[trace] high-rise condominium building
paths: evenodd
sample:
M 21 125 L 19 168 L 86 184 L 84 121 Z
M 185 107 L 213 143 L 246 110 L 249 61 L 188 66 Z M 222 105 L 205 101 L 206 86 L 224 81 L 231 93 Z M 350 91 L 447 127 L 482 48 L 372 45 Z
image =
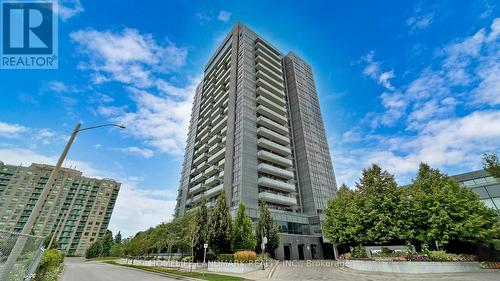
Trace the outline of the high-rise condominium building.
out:
M 83 255 L 87 247 L 95 240 L 104 236 L 108 226 L 120 187 L 120 183 L 109 179 L 99 179 L 84 177 L 80 171 L 74 169 L 62 168 L 53 185 L 48 198 L 45 203 L 33 229 L 35 235 L 46 236 L 56 233 L 60 245 L 60 249 L 70 254 Z M 23 227 L 29 216 L 49 178 L 54 166 L 33 163 L 30 167 L 7 165 L 0 161 L 0 229 L 16 232 L 21 232 Z
M 283 54 L 246 26 L 237 23 L 205 67 L 204 78 L 197 88 L 195 96 L 176 208 L 176 217 L 197 208 L 202 199 L 206 198 L 208 206 L 213 206 L 216 197 L 224 191 L 234 216 L 240 201 L 246 205 L 249 216 L 255 221 L 259 216 L 259 204 L 266 203 L 270 208 L 273 218 L 281 232 L 281 243 L 276 252 L 277 259 L 307 259 L 322 258 L 331 250 L 331 246 L 325 248 L 320 226 L 323 211 L 328 200 L 336 195 L 336 183 L 311 67 L 294 53 Z

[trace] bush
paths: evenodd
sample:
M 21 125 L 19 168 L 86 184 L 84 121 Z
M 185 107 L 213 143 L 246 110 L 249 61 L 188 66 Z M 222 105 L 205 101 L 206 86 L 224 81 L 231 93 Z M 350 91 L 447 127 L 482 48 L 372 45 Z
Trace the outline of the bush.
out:
M 180 260 L 183 262 L 191 262 L 193 261 L 193 257 L 191 256 L 186 256 L 188 257 L 184 257 Z
M 240 262 L 254 262 L 256 259 L 257 254 L 253 251 L 239 251 L 235 253 L 234 254 L 234 260 Z
M 475 261 L 477 260 L 477 256 L 473 255 L 459 254 L 446 253 L 445 251 L 430 251 L 428 255 L 429 255 L 429 259 L 432 261 Z
M 218 255 L 217 256 L 217 261 L 226 262 L 233 262 L 234 260 L 234 254 L 220 254 Z
M 62 269 L 62 265 L 64 257 L 58 250 L 54 249 L 48 249 L 44 254 L 41 262 L 33 280 L 36 281 L 56 281 L 58 278 L 58 276 Z
M 366 250 L 364 247 L 360 245 L 361 246 L 354 247 L 351 252 L 350 257 L 356 259 L 363 259 L 368 257 L 366 251 Z

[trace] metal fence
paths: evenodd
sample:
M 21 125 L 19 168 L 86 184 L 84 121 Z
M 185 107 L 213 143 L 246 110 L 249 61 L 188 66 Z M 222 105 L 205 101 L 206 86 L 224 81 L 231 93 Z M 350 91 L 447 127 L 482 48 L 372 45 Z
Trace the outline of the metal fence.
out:
M 30 280 L 32 275 L 34 274 L 41 260 L 44 251 L 43 246 L 44 238 L 39 236 L 27 235 L 23 235 L 19 233 L 9 232 L 10 231 L 0 230 L 0 281 L 15 281 Z M 10 261 L 7 263 L 9 255 L 14 247 L 14 246 L 18 240 L 25 240 L 24 246 L 18 258 L 14 261 Z

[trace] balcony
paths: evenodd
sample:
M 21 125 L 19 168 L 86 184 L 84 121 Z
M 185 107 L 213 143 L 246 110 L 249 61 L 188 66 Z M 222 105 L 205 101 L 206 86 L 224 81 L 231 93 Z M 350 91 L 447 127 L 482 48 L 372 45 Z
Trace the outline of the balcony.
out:
M 205 174 L 208 176 L 212 176 L 216 173 L 220 172 L 220 168 L 218 166 L 214 165 L 212 166 L 209 167 L 209 168 L 205 170 Z
M 209 155 L 207 153 L 203 153 L 199 156 L 194 160 L 193 159 L 193 164 L 196 165 L 197 165 L 208 158 Z
M 259 61 L 263 61 L 267 62 L 270 66 L 276 68 L 281 69 L 281 59 L 274 58 L 260 48 L 257 48 L 255 52 L 256 58 Z
M 257 133 L 258 135 L 266 138 L 278 143 L 282 145 L 289 145 L 290 143 L 290 139 L 271 130 L 264 127 L 261 127 L 257 128 Z
M 203 183 L 200 183 L 194 186 L 189 189 L 189 193 L 190 195 L 195 194 L 196 194 L 203 191 L 207 189 L 208 186 Z
M 217 144 L 211 147 L 210 148 L 208 151 L 209 153 L 213 154 L 219 151 L 225 147 L 226 146 L 221 143 L 217 143 Z
M 207 162 L 210 164 L 214 164 L 215 162 L 219 161 L 224 158 L 225 154 L 225 149 L 226 148 L 222 149 L 210 157 L 209 157 Z
M 204 134 L 200 136 L 199 135 L 199 140 L 201 143 L 205 143 L 212 135 L 210 133 L 206 133 Z
M 206 180 L 205 183 L 207 186 L 211 187 L 219 183 L 220 181 L 220 175 L 215 175 L 211 177 Z
M 265 127 L 281 134 L 287 136 L 289 132 L 288 127 L 281 125 L 263 116 L 259 116 L 257 119 L 257 124 Z
M 205 193 L 200 193 L 202 194 L 199 194 L 191 198 L 190 198 L 186 201 L 186 205 L 192 205 L 197 203 L 203 198 L 204 194 Z
M 228 99 L 228 93 L 226 92 L 220 96 L 216 101 L 214 105 L 215 108 L 220 107 L 225 107 L 225 103 Z
M 293 179 L 294 177 L 294 173 L 290 171 L 277 167 L 264 163 L 259 163 L 257 167 L 258 172 L 266 173 L 269 174 L 286 179 Z
M 286 101 L 284 95 L 279 95 L 279 96 L 262 87 L 257 87 L 256 91 L 258 95 L 259 96 L 263 96 L 279 105 L 284 106 L 286 105 Z
M 211 133 L 216 133 L 220 131 L 225 125 L 226 127 L 227 116 L 226 115 L 225 117 L 211 129 Z
M 283 80 L 278 80 L 273 77 L 274 76 L 269 75 L 262 71 L 258 70 L 256 72 L 256 77 L 262 79 L 263 79 L 269 83 L 273 86 L 283 91 L 285 89 L 284 86 Z
M 258 180 L 258 185 L 261 186 L 275 189 L 280 191 L 287 192 L 295 192 L 295 186 L 292 184 L 287 183 L 282 181 L 276 180 L 266 177 L 259 177 Z
M 272 68 L 272 69 L 262 63 L 256 63 L 256 69 L 263 72 L 268 75 L 272 77 L 274 79 L 282 83 L 284 82 L 283 78 L 283 74 L 281 69 Z
M 217 142 L 220 142 L 222 138 L 220 135 L 215 135 L 208 140 L 208 145 L 210 145 L 210 146 Z
M 291 149 L 287 147 L 276 143 L 269 140 L 263 138 L 259 138 L 257 142 L 258 146 L 259 147 L 267 149 L 279 154 L 283 156 L 286 156 L 291 155 Z
M 223 188 L 223 184 L 220 184 L 216 186 L 210 189 L 209 189 L 205 192 L 205 196 L 208 198 L 214 197 L 215 196 L 222 192 Z
M 274 50 L 274 48 L 270 46 L 264 41 L 262 39 L 258 38 L 256 44 L 256 48 L 261 49 L 267 53 L 274 58 L 278 60 L 280 60 L 281 59 L 280 54 L 278 51 Z
M 258 105 L 257 108 L 256 112 L 267 117 L 276 122 L 277 122 L 282 125 L 287 125 L 288 121 L 286 115 L 285 116 L 277 113 L 266 107 L 262 105 Z
M 282 195 L 275 194 L 268 192 L 260 192 L 259 195 L 259 199 L 266 202 L 283 205 L 288 206 L 292 206 L 297 205 L 297 201 L 296 198 Z
M 292 160 L 288 159 L 273 153 L 267 151 L 261 150 L 258 153 L 258 157 L 259 159 L 274 163 L 287 168 L 292 166 L 293 164 Z
M 285 106 L 280 105 L 261 95 L 259 95 L 256 100 L 257 102 L 258 103 L 263 105 L 281 114 L 285 115 L 287 114 L 287 110 Z
M 262 87 L 271 92 L 279 96 L 285 96 L 285 92 L 275 87 L 263 79 L 257 78 L 256 83 L 257 86 Z

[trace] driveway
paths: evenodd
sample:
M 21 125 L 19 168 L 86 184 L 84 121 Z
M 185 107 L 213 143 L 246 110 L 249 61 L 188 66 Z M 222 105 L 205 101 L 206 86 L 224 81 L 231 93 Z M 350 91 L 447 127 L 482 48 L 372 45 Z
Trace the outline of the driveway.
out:
M 86 261 L 82 258 L 65 258 L 64 265 L 64 270 L 61 276 L 61 281 L 164 281 L 177 280 L 174 279 L 154 274 L 112 265 L 95 262 Z

